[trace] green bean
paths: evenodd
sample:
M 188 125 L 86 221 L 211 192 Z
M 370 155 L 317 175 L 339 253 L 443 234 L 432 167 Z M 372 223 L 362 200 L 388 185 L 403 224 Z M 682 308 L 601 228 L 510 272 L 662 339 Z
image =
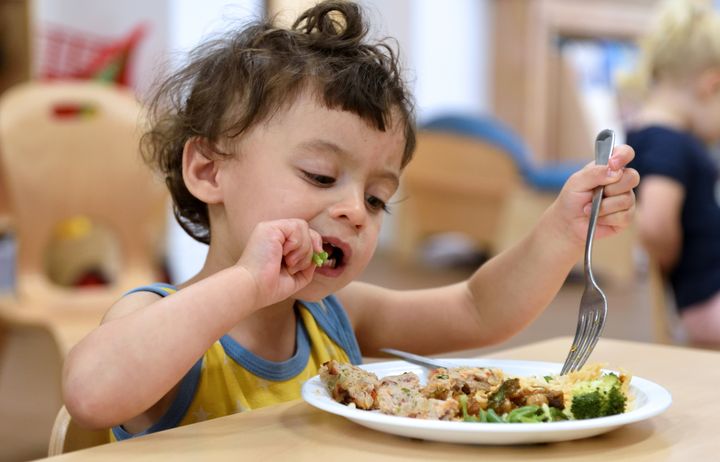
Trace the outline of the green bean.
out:
M 314 252 L 312 256 L 312 260 L 315 264 L 318 267 L 322 267 L 325 263 L 327 261 L 328 257 L 329 256 L 327 252 L 323 251 L 324 252 Z
M 499 416 L 497 414 L 493 409 L 488 409 L 487 414 L 487 421 L 490 423 L 505 423 L 506 421 L 504 420 Z

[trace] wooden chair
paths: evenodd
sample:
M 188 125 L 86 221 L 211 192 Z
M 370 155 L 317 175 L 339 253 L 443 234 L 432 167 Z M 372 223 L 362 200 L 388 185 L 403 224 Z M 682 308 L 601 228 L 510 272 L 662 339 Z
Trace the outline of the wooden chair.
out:
M 515 132 L 494 117 L 463 114 L 449 114 L 435 118 L 422 126 L 418 133 L 418 142 L 415 158 L 406 168 L 403 185 L 406 199 L 398 208 L 400 215 L 396 246 L 400 254 L 405 257 L 412 255 L 421 240 L 434 233 L 458 231 L 468 236 L 488 255 L 496 254 L 513 245 L 528 233 L 555 198 L 569 176 L 585 164 L 585 160 L 536 164 L 531 153 L 523 141 Z M 635 235 L 632 229 L 597 243 L 593 263 L 598 275 L 620 283 L 634 282 L 636 273 L 635 254 Z
M 648 266 L 648 282 L 652 307 L 653 336 L 655 342 L 665 344 L 675 344 L 684 345 L 688 343 L 679 318 L 675 305 L 673 293 L 667 278 L 658 265 L 653 259 L 649 259 Z
M 109 430 L 87 430 L 80 427 L 73 421 L 65 406 L 62 406 L 57 414 L 52 430 L 48 450 L 48 456 L 50 457 L 69 452 L 109 443 L 110 441 Z
M 165 199 L 164 188 L 141 163 L 138 152 L 141 106 L 130 92 L 106 85 L 83 82 L 62 83 L 29 83 L 18 86 L 5 93 L 0 102 L 0 153 L 7 180 L 13 224 L 18 241 L 17 296 L 24 301 L 45 300 L 69 294 L 77 296 L 76 289 L 59 287 L 51 283 L 45 275 L 43 257 L 49 240 L 56 226 L 63 220 L 77 216 L 85 216 L 115 231 L 121 251 L 123 268 L 113 286 L 118 291 L 156 276 L 158 240 L 162 235 Z
M 523 238 L 538 221 L 543 213 L 556 200 L 557 194 L 534 190 L 523 184 L 514 191 L 506 203 L 505 212 L 500 221 L 496 246 L 498 251 L 506 250 Z M 595 241 L 593 245 L 593 268 L 595 275 L 605 281 L 618 285 L 627 285 L 634 284 L 637 280 L 637 254 L 638 246 L 635 226 L 631 225 L 621 233 L 614 236 Z M 575 271 L 582 272 L 583 259 L 576 264 Z
M 24 83 L 9 90 L 0 97 L 0 160 L 10 201 L 11 225 L 17 240 L 16 285 L 14 294 L 0 299 L 0 321 L 9 332 L 25 330 L 49 336 L 57 351 L 57 357 L 61 364 L 71 347 L 99 323 L 105 312 L 127 289 L 159 279 L 159 267 L 166 215 L 166 191 L 142 163 L 138 152 L 141 118 L 141 106 L 129 91 L 103 84 L 78 81 L 76 82 Z M 117 270 L 110 285 L 87 288 L 66 287 L 55 284 L 46 273 L 46 258 L 58 224 L 77 217 L 84 217 L 110 231 L 117 241 Z M 55 413 L 62 404 L 59 400 L 37 417 L 36 438 L 45 447 Z M 40 361 L 46 353 L 4 345 L 2 363 L 10 361 L 7 355 L 20 350 L 25 362 Z M 60 374 L 49 371 L 42 379 L 53 394 L 60 388 Z M 67 265 L 72 261 L 74 255 L 67 255 Z M 21 394 L 23 387 L 12 387 Z M 9 380 L 17 375 L 9 371 Z
M 420 129 L 417 136 L 417 147 L 414 158 L 403 173 L 403 195 L 407 197 L 399 206 L 398 236 L 396 249 L 404 258 L 411 258 L 421 240 L 433 234 L 447 232 L 461 232 L 473 240 L 479 248 L 492 253 L 496 240 L 499 221 L 510 193 L 522 182 L 517 167 L 511 158 L 497 146 L 469 136 Z

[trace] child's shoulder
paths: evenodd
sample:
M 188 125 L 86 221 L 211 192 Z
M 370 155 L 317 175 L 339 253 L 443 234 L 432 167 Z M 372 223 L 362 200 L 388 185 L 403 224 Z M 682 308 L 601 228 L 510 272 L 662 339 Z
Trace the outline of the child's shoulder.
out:
M 147 306 L 157 301 L 159 297 L 164 297 L 170 295 L 178 290 L 175 286 L 165 283 L 154 283 L 134 288 L 128 291 L 110 307 L 103 320 L 103 323 L 122 317 Z

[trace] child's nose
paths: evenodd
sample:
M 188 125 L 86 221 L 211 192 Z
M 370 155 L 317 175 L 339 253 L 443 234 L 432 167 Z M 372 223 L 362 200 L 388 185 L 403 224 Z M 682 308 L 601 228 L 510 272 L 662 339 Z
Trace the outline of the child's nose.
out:
M 364 193 L 354 193 L 350 194 L 346 194 L 338 198 L 337 202 L 330 209 L 331 216 L 334 218 L 347 220 L 350 224 L 358 230 L 362 229 L 364 227 L 367 216 L 367 209 L 365 205 L 365 200 Z

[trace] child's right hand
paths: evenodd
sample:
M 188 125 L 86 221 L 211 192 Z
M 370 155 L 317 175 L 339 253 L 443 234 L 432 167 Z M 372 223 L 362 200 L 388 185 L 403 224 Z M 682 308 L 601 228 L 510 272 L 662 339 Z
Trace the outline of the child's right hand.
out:
M 254 279 L 256 286 L 256 306 L 263 307 L 284 300 L 306 286 L 312 279 L 316 266 L 312 258 L 313 252 L 322 252 L 322 240 L 320 234 L 310 228 L 306 221 L 299 219 L 283 219 L 259 223 L 252 232 L 237 265 L 246 269 Z

